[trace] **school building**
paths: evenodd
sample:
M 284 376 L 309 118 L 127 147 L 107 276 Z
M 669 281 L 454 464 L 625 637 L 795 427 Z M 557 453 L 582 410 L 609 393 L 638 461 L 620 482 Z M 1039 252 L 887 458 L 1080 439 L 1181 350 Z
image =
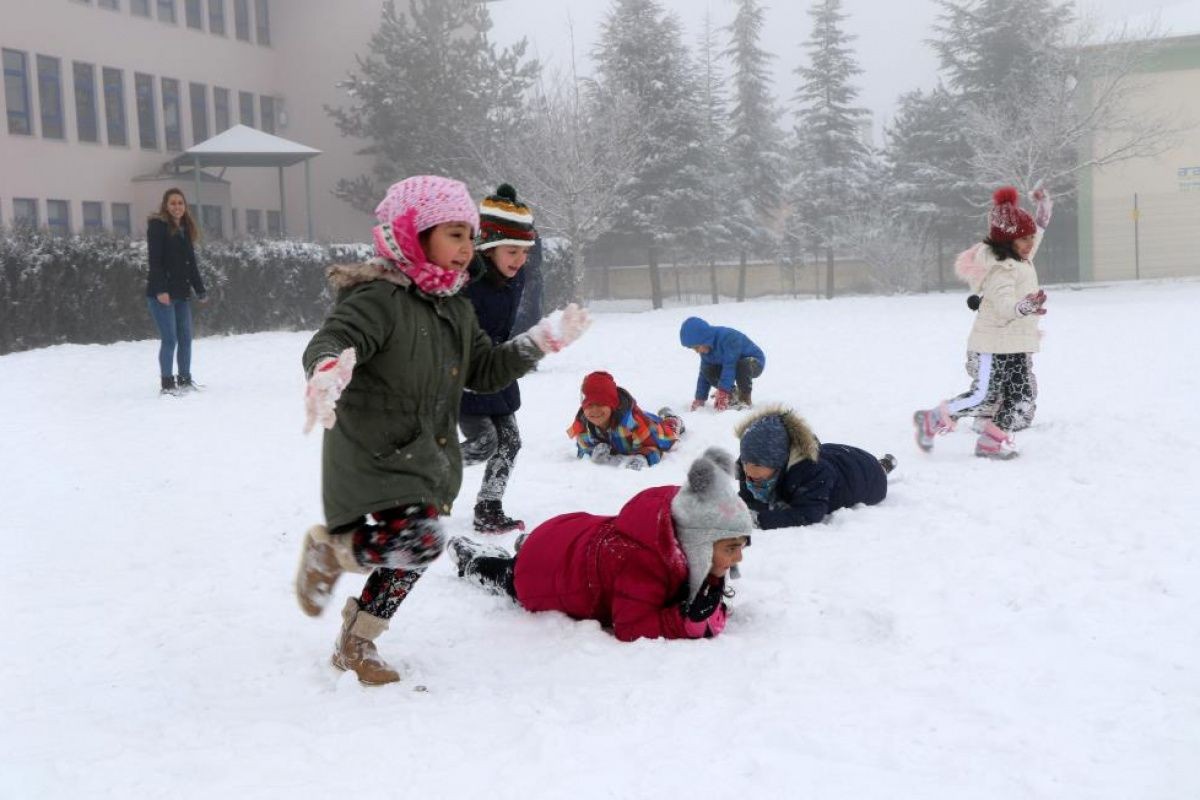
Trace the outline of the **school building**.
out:
M 166 188 L 178 185 L 190 199 L 201 182 L 201 208 L 193 210 L 210 236 L 308 234 L 304 167 L 278 169 L 258 167 L 211 167 L 194 176 L 189 165 L 175 163 L 183 151 L 239 124 L 321 151 L 311 162 L 313 236 L 322 240 L 359 241 L 372 220 L 331 194 L 339 179 L 370 172 L 370 160 L 353 154 L 362 143 L 342 137 L 323 107 L 345 105 L 347 98 L 336 85 L 355 64 L 380 22 L 381 0 L 0 0 L 0 48 L 3 62 L 6 121 L 0 128 L 0 225 L 27 222 L 65 234 L 103 229 L 140 236 Z
M 1168 16 L 1163 21 L 1174 25 L 1137 78 L 1138 90 L 1134 100 L 1135 110 L 1156 117 L 1165 114 L 1182 129 L 1170 148 L 1156 157 L 1132 159 L 1082 173 L 1078 201 L 1079 280 L 1090 281 L 1200 276 L 1200 13 L 1191 18 L 1177 22 Z

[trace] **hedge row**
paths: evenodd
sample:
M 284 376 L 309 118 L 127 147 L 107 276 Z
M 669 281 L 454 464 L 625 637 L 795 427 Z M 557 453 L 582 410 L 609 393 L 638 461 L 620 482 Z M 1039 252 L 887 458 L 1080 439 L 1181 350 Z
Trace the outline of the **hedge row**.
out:
M 19 229 L 0 232 L 0 354 L 63 343 L 101 343 L 154 337 L 156 333 L 146 307 L 145 292 L 147 261 L 145 242 L 100 235 L 57 237 L 38 230 Z M 199 266 L 209 291 L 209 301 L 197 317 L 198 332 L 207 335 L 276 330 L 300 330 L 318 327 L 333 301 L 324 277 L 324 267 L 336 260 L 352 260 L 363 256 L 362 248 L 279 241 L 201 242 L 198 247 Z

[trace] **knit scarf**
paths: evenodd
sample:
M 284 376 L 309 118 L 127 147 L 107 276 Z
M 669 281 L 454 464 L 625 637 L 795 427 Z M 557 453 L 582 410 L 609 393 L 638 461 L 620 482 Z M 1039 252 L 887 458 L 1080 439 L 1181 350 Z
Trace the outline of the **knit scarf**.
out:
M 757 481 L 752 480 L 746 476 L 746 484 L 747 488 L 754 499 L 760 502 L 769 504 L 774 492 L 780 474 L 778 470 L 772 477 L 763 480 Z
M 455 295 L 468 280 L 468 271 L 442 268 L 428 261 L 421 246 L 415 221 L 418 210 L 411 208 L 403 214 L 395 218 L 391 224 L 384 223 L 373 227 L 373 238 L 377 255 L 387 260 L 390 265 L 405 275 L 425 294 L 443 297 Z

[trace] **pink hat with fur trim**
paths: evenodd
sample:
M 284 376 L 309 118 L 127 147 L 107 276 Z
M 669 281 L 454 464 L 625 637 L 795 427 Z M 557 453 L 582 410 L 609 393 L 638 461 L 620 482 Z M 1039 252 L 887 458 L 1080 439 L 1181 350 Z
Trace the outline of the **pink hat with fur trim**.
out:
M 407 178 L 392 185 L 384 198 L 375 209 L 376 218 L 383 224 L 390 224 L 412 208 L 416 210 L 415 224 L 418 233 L 442 223 L 453 222 L 465 222 L 471 226 L 472 236 L 477 233 L 480 225 L 478 210 L 465 184 L 455 179 L 431 175 L 421 175 Z

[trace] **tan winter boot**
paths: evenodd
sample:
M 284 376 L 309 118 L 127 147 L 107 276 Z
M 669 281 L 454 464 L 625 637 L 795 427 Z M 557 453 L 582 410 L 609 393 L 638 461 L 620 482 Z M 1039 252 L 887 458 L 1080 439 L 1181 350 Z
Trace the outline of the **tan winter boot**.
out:
M 330 661 L 335 668 L 356 672 L 359 682 L 365 685 L 381 685 L 399 681 L 399 673 L 389 665 L 379 656 L 373 640 L 388 629 L 389 621 L 370 614 L 362 610 L 357 599 L 352 597 L 348 598 L 343 610 L 344 623 Z
M 337 579 L 344 571 L 363 572 L 364 568 L 357 563 L 350 546 L 348 534 L 331 536 L 324 525 L 314 525 L 306 532 L 296 579 L 296 592 L 298 601 L 304 613 L 314 617 L 320 615 L 326 607 Z

